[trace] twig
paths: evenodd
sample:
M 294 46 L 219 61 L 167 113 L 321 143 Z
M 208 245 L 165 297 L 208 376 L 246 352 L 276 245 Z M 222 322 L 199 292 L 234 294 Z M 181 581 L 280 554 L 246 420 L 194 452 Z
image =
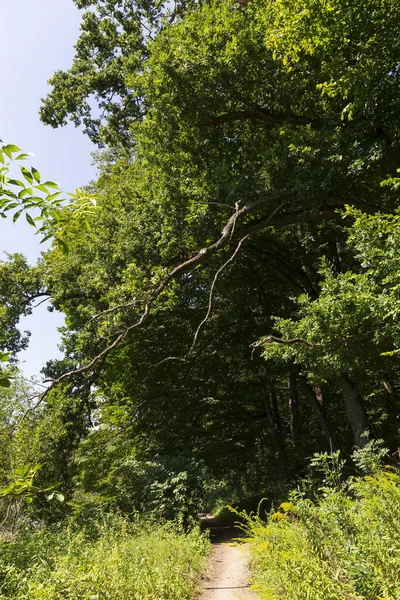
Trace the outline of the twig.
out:
M 36 308 L 42 304 L 48 301 L 49 301 L 49 296 L 43 299 L 32 307 L 32 308 Z
M 111 307 L 110 308 L 103 311 L 92 316 L 87 323 L 87 325 L 91 323 L 99 318 L 122 309 L 126 309 L 145 302 L 144 300 L 140 300 L 134 299 L 132 301 Z
M 184 362 L 186 359 L 188 355 L 187 353 L 185 356 L 169 356 L 163 359 L 157 363 L 151 364 L 152 367 L 155 368 L 162 365 L 163 363 L 171 361 L 180 361 Z
M 119 334 L 113 342 L 97 355 L 88 364 L 74 370 L 65 373 L 58 378 L 52 381 L 51 387 L 61 382 L 66 378 L 89 371 L 93 367 L 101 360 L 107 356 L 109 352 L 119 345 L 127 336 L 130 331 L 142 325 L 147 320 L 149 312 L 149 303 L 147 303 L 144 311 L 139 320 Z

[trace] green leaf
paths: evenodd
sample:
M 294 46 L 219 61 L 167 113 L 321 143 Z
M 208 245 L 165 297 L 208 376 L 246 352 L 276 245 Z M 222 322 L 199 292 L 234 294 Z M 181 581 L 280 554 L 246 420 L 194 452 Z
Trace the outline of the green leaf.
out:
M 49 194 L 49 192 L 47 188 L 42 184 L 40 184 L 35 186 L 35 189 L 37 189 L 47 194 Z
M 0 380 L 0 387 L 7 388 L 9 388 L 11 385 L 11 380 L 5 377 L 1 377 Z
M 49 181 L 47 181 L 43 183 L 44 186 L 55 189 L 59 189 L 59 184 L 58 184 L 55 182 Z
M 10 484 L 7 487 L 0 490 L 0 496 L 6 496 L 11 494 L 15 489 L 15 484 L 14 482 Z
M 25 184 L 19 180 L 13 179 L 9 179 L 8 182 L 9 184 L 14 185 L 25 188 Z
M 21 190 L 18 195 L 18 198 L 22 198 L 21 199 L 28 195 L 32 196 L 33 193 L 33 189 L 31 188 L 26 188 L 22 190 Z
M 28 214 L 30 213 L 25 213 L 26 220 L 31 226 L 36 227 L 36 226 L 34 219 Z
M 60 238 L 56 238 L 56 243 L 63 255 L 68 255 L 69 251 L 68 245 L 67 244 L 64 240 Z
M 53 234 L 49 234 L 45 236 L 45 237 L 41 239 L 40 244 L 43 244 L 44 243 L 53 237 Z
M 6 211 L 10 210 L 19 206 L 21 205 L 17 202 L 13 202 L 9 204 L 3 209 Z
M 24 167 L 21 167 L 21 172 L 25 179 L 31 184 L 33 184 L 34 179 L 30 171 Z
M 23 153 L 14 158 L 16 159 L 14 160 L 26 160 L 26 159 L 31 157 L 34 156 L 33 154 L 29 153 Z
M 36 168 L 32 167 L 31 168 L 31 172 L 36 181 L 40 184 L 40 174 L 38 170 Z
M 57 198 L 60 194 L 60 192 L 56 192 L 46 197 L 46 201 L 49 202 L 51 202 Z M 57 201 L 61 202 L 62 200 L 60 199 Z
M 13 222 L 15 223 L 23 211 L 22 209 L 18 211 L 13 215 Z
M 22 151 L 20 150 L 22 149 L 17 146 L 12 144 L 8 144 L 5 146 L 3 146 L 3 150 L 7 149 L 8 151 L 12 153 L 18 152 Z

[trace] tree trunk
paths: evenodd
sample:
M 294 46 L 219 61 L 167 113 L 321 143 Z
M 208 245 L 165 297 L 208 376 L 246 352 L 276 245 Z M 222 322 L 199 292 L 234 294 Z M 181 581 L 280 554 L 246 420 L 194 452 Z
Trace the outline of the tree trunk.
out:
M 322 392 L 319 387 L 317 393 L 314 393 L 308 384 L 306 378 L 302 375 L 298 375 L 298 383 L 300 391 L 302 392 L 309 405 L 316 417 L 320 426 L 330 452 L 334 452 L 338 449 L 338 445 L 329 425 L 323 406 Z
M 289 405 L 290 414 L 291 422 L 291 428 L 292 438 L 296 449 L 300 446 L 301 437 L 299 404 L 297 388 L 296 377 L 295 372 L 291 372 L 288 377 Z
M 315 389 L 315 391 L 316 397 L 322 409 L 324 410 L 324 399 L 321 387 L 319 386 L 318 385 Z
M 274 441 L 276 445 L 277 450 L 280 455 L 285 455 L 285 443 L 282 431 L 281 421 L 277 402 L 277 398 L 275 392 L 271 390 L 269 397 L 265 402 L 265 406 L 267 418 Z
M 369 439 L 362 434 L 370 429 L 370 425 L 360 397 L 357 393 L 354 385 L 348 377 L 347 375 L 343 374 L 337 380 L 338 386 L 342 393 L 347 415 L 353 434 L 353 441 L 354 445 L 360 448 L 364 447 Z

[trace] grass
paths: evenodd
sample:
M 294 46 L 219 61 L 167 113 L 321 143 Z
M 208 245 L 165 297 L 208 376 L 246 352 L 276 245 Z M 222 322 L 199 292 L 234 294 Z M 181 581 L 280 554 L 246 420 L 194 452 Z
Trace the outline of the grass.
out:
M 209 549 L 209 541 L 196 528 L 187 534 L 178 533 L 172 526 L 158 526 L 142 522 L 133 524 L 119 517 L 115 517 L 102 524 L 92 524 L 87 531 L 78 531 L 73 527 L 58 531 L 45 528 L 35 531 L 26 531 L 13 541 L 0 541 L 0 599 L 28 600 L 106 600 L 189 600 L 195 596 Z

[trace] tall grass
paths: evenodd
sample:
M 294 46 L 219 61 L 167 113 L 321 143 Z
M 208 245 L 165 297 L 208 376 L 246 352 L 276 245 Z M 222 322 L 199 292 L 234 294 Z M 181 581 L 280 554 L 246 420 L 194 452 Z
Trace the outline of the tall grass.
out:
M 99 599 L 120 600 L 183 600 L 194 598 L 210 544 L 196 528 L 187 534 L 178 533 L 172 526 L 156 526 L 142 523 L 132 524 L 121 518 L 114 517 L 110 523 L 96 524 L 84 531 L 78 531 L 73 527 L 57 531 L 45 528 L 34 531 L 27 531 L 11 542 L 3 540 L 0 544 L 0 599 L 28 600 L 95 600 Z
M 317 499 L 308 499 L 305 493 L 296 492 L 264 521 L 259 516 L 245 517 L 247 530 L 252 549 L 254 582 L 262 600 L 400 600 L 400 476 L 394 469 L 387 468 L 371 475 L 355 478 L 348 483 L 333 487 L 325 486 L 321 488 Z

